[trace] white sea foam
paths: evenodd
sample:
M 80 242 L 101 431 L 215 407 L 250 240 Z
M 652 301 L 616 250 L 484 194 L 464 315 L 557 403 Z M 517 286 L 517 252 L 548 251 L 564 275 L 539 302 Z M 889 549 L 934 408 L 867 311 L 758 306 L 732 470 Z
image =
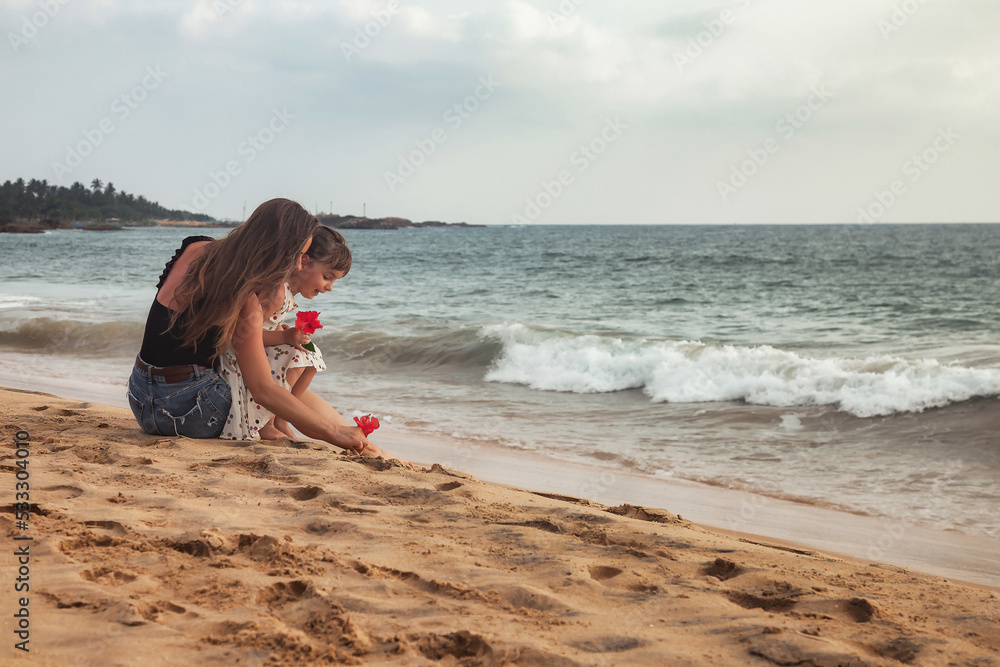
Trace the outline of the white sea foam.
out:
M 481 335 L 500 340 L 504 348 L 484 378 L 488 381 L 521 384 L 540 390 L 582 393 L 598 393 L 640 388 L 655 402 L 691 403 L 743 400 L 752 404 L 775 406 L 832 405 L 860 417 L 919 411 L 977 397 L 1000 395 L 1000 369 L 945 365 L 933 359 L 908 359 L 890 356 L 860 358 L 812 358 L 768 346 L 750 347 L 706 344 L 688 341 L 632 341 L 594 336 L 580 336 L 534 330 L 517 323 L 484 327 Z
M 0 294 L 0 310 L 23 308 L 41 302 L 40 298 L 30 296 L 14 295 L 8 295 Z

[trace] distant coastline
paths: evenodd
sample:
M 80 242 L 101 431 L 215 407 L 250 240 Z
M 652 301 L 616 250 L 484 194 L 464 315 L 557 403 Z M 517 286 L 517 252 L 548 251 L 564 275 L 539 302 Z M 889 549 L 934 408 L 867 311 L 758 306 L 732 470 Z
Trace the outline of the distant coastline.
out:
M 219 221 L 176 220 L 157 220 L 145 222 L 127 222 L 114 219 L 71 223 L 66 220 L 13 221 L 0 224 L 0 233 L 31 234 L 39 234 L 56 229 L 78 229 L 84 231 L 121 231 L 133 228 L 156 227 L 220 228 L 232 228 L 238 226 L 239 222 Z M 476 228 L 485 226 L 465 222 L 449 223 L 438 221 L 429 221 L 417 222 L 401 217 L 373 218 L 353 216 L 319 215 L 321 224 L 338 229 L 363 230 L 396 230 L 404 228 Z
M 321 215 L 317 216 L 322 224 L 339 229 L 395 230 L 405 228 L 452 227 L 462 227 L 466 228 L 485 227 L 485 225 L 470 224 L 466 222 L 449 223 L 438 221 L 415 222 L 405 218 L 396 217 L 376 218 L 369 218 L 361 216 L 344 216 L 333 214 L 335 215 Z
M 62 229 L 88 231 L 121 231 L 135 228 L 158 227 L 222 228 L 234 228 L 238 223 L 211 221 L 171 220 L 159 220 L 144 222 L 121 221 L 116 219 L 111 219 L 104 221 L 80 221 L 72 222 L 48 219 L 32 221 L 17 221 L 0 224 L 0 233 L 27 234 L 40 234 L 50 230 Z
M 19 178 L 15 181 L 8 180 L 0 185 L 0 232 L 15 233 L 39 233 L 55 229 L 80 229 L 96 231 L 120 230 L 127 226 L 151 226 L 163 222 L 190 225 L 221 226 L 211 216 L 178 209 L 169 209 L 140 195 L 135 195 L 119 190 L 109 181 L 106 185 L 99 179 L 94 179 L 88 188 L 78 181 L 67 187 L 50 184 L 45 180 Z
M 88 231 L 119 231 L 127 228 L 161 226 L 171 227 L 234 228 L 242 221 L 217 220 L 208 215 L 184 210 L 171 210 L 143 197 L 117 190 L 113 184 L 94 179 L 89 188 L 78 182 L 69 187 L 49 184 L 46 180 L 30 180 L 18 179 L 0 184 L 0 233 L 38 234 L 57 229 L 78 229 Z M 321 224 L 340 229 L 359 229 L 392 230 L 404 228 L 443 227 L 483 227 L 464 222 L 448 223 L 437 221 L 415 222 L 402 217 L 369 218 L 365 216 L 330 214 L 318 214 Z

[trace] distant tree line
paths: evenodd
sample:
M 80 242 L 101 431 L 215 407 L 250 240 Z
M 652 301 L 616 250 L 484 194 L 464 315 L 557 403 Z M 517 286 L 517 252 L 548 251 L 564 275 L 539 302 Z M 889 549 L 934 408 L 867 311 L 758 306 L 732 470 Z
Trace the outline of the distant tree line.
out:
M 189 221 L 209 222 L 213 219 L 209 216 L 180 210 L 167 209 L 143 197 L 118 191 L 110 181 L 105 185 L 98 179 L 94 179 L 89 189 L 77 181 L 68 187 L 49 184 L 46 180 L 31 179 L 27 182 L 20 178 L 15 181 L 8 180 L 0 186 L 0 225 L 15 223 L 35 224 L 50 227 L 63 227 L 74 221 L 101 222 L 117 219 L 123 223 L 138 223 L 156 220 Z

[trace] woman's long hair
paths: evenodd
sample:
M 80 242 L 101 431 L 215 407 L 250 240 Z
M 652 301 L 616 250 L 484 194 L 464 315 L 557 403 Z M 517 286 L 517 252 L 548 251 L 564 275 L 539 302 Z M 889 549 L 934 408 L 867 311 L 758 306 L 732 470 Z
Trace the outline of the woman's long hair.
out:
M 240 311 L 251 294 L 257 294 L 259 298 L 275 293 L 294 269 L 305 243 L 319 226 L 319 220 L 297 203 L 286 199 L 276 198 L 261 204 L 246 221 L 223 238 L 211 241 L 190 265 L 185 276 L 175 292 L 174 299 L 183 306 L 177 310 L 171 310 L 170 327 L 186 346 L 212 345 L 214 360 L 227 349 L 235 333 Z M 202 341 L 214 327 L 219 327 L 215 341 Z

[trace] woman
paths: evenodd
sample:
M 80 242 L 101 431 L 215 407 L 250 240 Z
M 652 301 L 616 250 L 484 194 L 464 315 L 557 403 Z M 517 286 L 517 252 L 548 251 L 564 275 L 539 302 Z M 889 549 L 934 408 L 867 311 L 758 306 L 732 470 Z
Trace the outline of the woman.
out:
M 273 381 L 262 341 L 263 322 L 281 303 L 285 280 L 300 266 L 319 221 L 296 203 L 286 199 L 274 199 L 260 205 L 243 225 L 218 241 L 205 237 L 188 237 L 165 268 L 148 315 L 142 345 L 128 384 L 128 401 L 139 424 L 146 433 L 203 438 L 219 437 L 230 414 L 231 392 L 216 370 L 216 360 L 231 344 L 235 351 L 244 382 L 259 405 L 289 422 L 307 436 L 369 456 L 389 456 L 366 438 L 360 428 L 349 424 L 324 401 L 310 391 L 299 399 Z

